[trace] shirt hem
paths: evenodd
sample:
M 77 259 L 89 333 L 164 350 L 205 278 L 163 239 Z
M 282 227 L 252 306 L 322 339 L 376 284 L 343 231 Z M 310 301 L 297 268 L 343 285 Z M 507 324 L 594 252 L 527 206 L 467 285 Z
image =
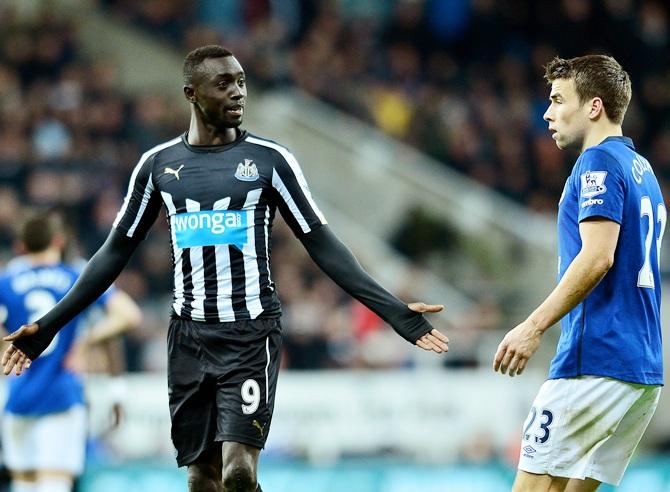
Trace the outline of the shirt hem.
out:
M 547 380 L 576 378 L 582 376 L 592 376 L 613 379 L 627 383 L 651 386 L 664 386 L 664 381 L 662 375 L 655 375 L 642 378 L 640 376 L 625 374 L 615 374 L 601 373 L 594 371 L 591 372 L 587 371 L 583 372 L 550 374 L 547 376 Z

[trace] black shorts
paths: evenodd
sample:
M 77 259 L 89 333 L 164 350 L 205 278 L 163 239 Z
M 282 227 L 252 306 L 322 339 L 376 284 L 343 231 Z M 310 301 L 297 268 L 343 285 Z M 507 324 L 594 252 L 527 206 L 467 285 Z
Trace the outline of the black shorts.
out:
M 203 453 L 218 452 L 218 443 L 225 441 L 237 442 L 263 449 L 267 438 L 273 411 L 280 362 L 281 326 L 279 318 L 270 318 L 223 323 L 207 323 L 171 318 L 168 335 L 168 387 L 173 443 L 177 451 L 177 464 L 182 466 L 194 463 Z

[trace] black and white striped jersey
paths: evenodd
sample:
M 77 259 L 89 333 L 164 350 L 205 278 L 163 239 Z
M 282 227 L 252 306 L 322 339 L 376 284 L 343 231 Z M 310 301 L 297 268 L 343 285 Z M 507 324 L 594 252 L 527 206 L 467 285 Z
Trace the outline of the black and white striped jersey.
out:
M 217 146 L 191 146 L 186 139 L 186 134 L 157 146 L 143 154 L 132 174 L 127 195 L 114 223 L 115 229 L 131 238 L 143 238 L 159 214 L 161 204 L 166 210 L 170 228 L 174 273 L 174 289 L 173 310 L 180 317 L 197 321 L 222 322 L 279 316 L 280 308 L 270 270 L 270 240 L 274 215 L 277 208 L 296 235 L 303 235 L 327 222 L 313 200 L 298 162 L 288 150 L 277 143 L 242 132 L 237 140 L 227 145 Z

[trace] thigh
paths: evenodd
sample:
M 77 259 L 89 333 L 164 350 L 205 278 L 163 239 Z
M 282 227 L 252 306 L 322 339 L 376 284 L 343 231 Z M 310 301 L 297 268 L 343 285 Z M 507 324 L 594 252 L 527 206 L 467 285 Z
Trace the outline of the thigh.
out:
M 598 488 L 602 482 L 589 478 L 584 480 L 570 479 L 566 488 L 565 487 L 565 492 L 595 492 Z
M 281 334 L 279 320 L 258 320 L 264 324 L 270 323 L 274 326 L 263 338 L 237 345 L 232 349 L 233 355 L 222 368 L 221 374 L 217 381 L 217 395 L 218 421 L 216 441 L 241 443 L 260 449 L 264 447 L 268 435 L 272 417 L 280 362 Z
M 623 477 L 630 460 L 655 412 L 660 397 L 661 387 L 629 385 L 637 390 L 637 397 L 622 418 L 607 441 L 594 452 L 591 470 L 589 476 L 600 481 L 618 485 Z
M 35 418 L 29 418 L 9 413 L 4 413 L 2 423 L 2 444 L 3 460 L 6 466 L 13 472 L 27 472 L 36 470 L 35 454 L 36 450 L 36 444 L 34 436 L 34 430 Z
M 545 474 L 536 474 L 518 470 L 516 478 L 511 492 L 562 492 L 565 490 L 569 480 L 567 478 L 555 477 Z
M 66 411 L 37 417 L 24 417 L 7 414 L 3 426 L 3 444 L 5 448 L 5 458 L 8 468 L 14 471 L 45 471 L 70 476 L 76 476 L 83 471 L 85 456 L 86 428 L 86 413 L 83 406 L 76 406 Z
M 37 429 L 37 449 L 38 470 L 45 472 L 52 472 L 60 477 L 66 475 L 77 476 L 83 472 L 85 459 L 85 451 L 87 431 L 87 414 L 85 408 L 80 404 L 64 412 L 40 419 Z
M 171 420 L 171 437 L 177 453 L 176 459 L 179 466 L 189 465 L 203 460 L 209 462 L 210 452 L 215 452 L 218 456 L 218 445 L 215 450 L 215 441 L 217 414 L 216 407 L 216 386 L 213 379 L 207 377 L 206 366 L 203 356 L 202 344 L 192 322 L 179 319 L 171 319 L 168 337 L 168 389 Z
M 606 378 L 588 377 L 547 381 L 540 390 L 525 424 L 519 469 L 533 473 L 583 480 L 590 477 L 602 481 L 608 481 L 594 473 L 599 457 L 598 452 L 614 434 L 620 423 L 643 390 L 636 386 Z
M 194 461 L 188 465 L 188 474 L 189 490 L 196 490 L 200 488 L 204 489 L 211 488 L 215 490 L 219 489 L 221 485 L 222 469 L 222 464 L 221 451 L 218 446 L 214 446 L 201 453 Z
M 222 443 L 221 451 L 222 465 L 224 469 L 232 464 L 241 465 L 251 470 L 254 477 L 257 475 L 257 468 L 260 451 L 257 447 L 248 445 L 241 443 L 228 441 Z

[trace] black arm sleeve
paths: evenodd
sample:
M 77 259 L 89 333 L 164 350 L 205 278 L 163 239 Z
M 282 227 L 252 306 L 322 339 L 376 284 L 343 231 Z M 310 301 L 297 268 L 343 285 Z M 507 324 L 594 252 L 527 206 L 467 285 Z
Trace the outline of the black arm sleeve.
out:
M 386 290 L 373 279 L 361 266 L 352 253 L 333 233 L 328 226 L 324 225 L 313 230 L 299 238 L 309 254 L 316 264 L 347 293 L 358 300 L 392 326 L 397 333 L 411 343 L 415 344 L 418 339 L 432 330 L 432 326 L 422 315 L 409 309 L 407 305 Z
M 61 328 L 86 308 L 107 290 L 123 269 L 139 244 L 138 240 L 129 238 L 113 229 L 105 242 L 88 263 L 80 276 L 71 289 L 59 303 L 43 317 L 36 322 L 40 328 L 34 335 L 18 338 L 12 344 L 22 351 L 32 360 L 36 358 L 45 350 Z

